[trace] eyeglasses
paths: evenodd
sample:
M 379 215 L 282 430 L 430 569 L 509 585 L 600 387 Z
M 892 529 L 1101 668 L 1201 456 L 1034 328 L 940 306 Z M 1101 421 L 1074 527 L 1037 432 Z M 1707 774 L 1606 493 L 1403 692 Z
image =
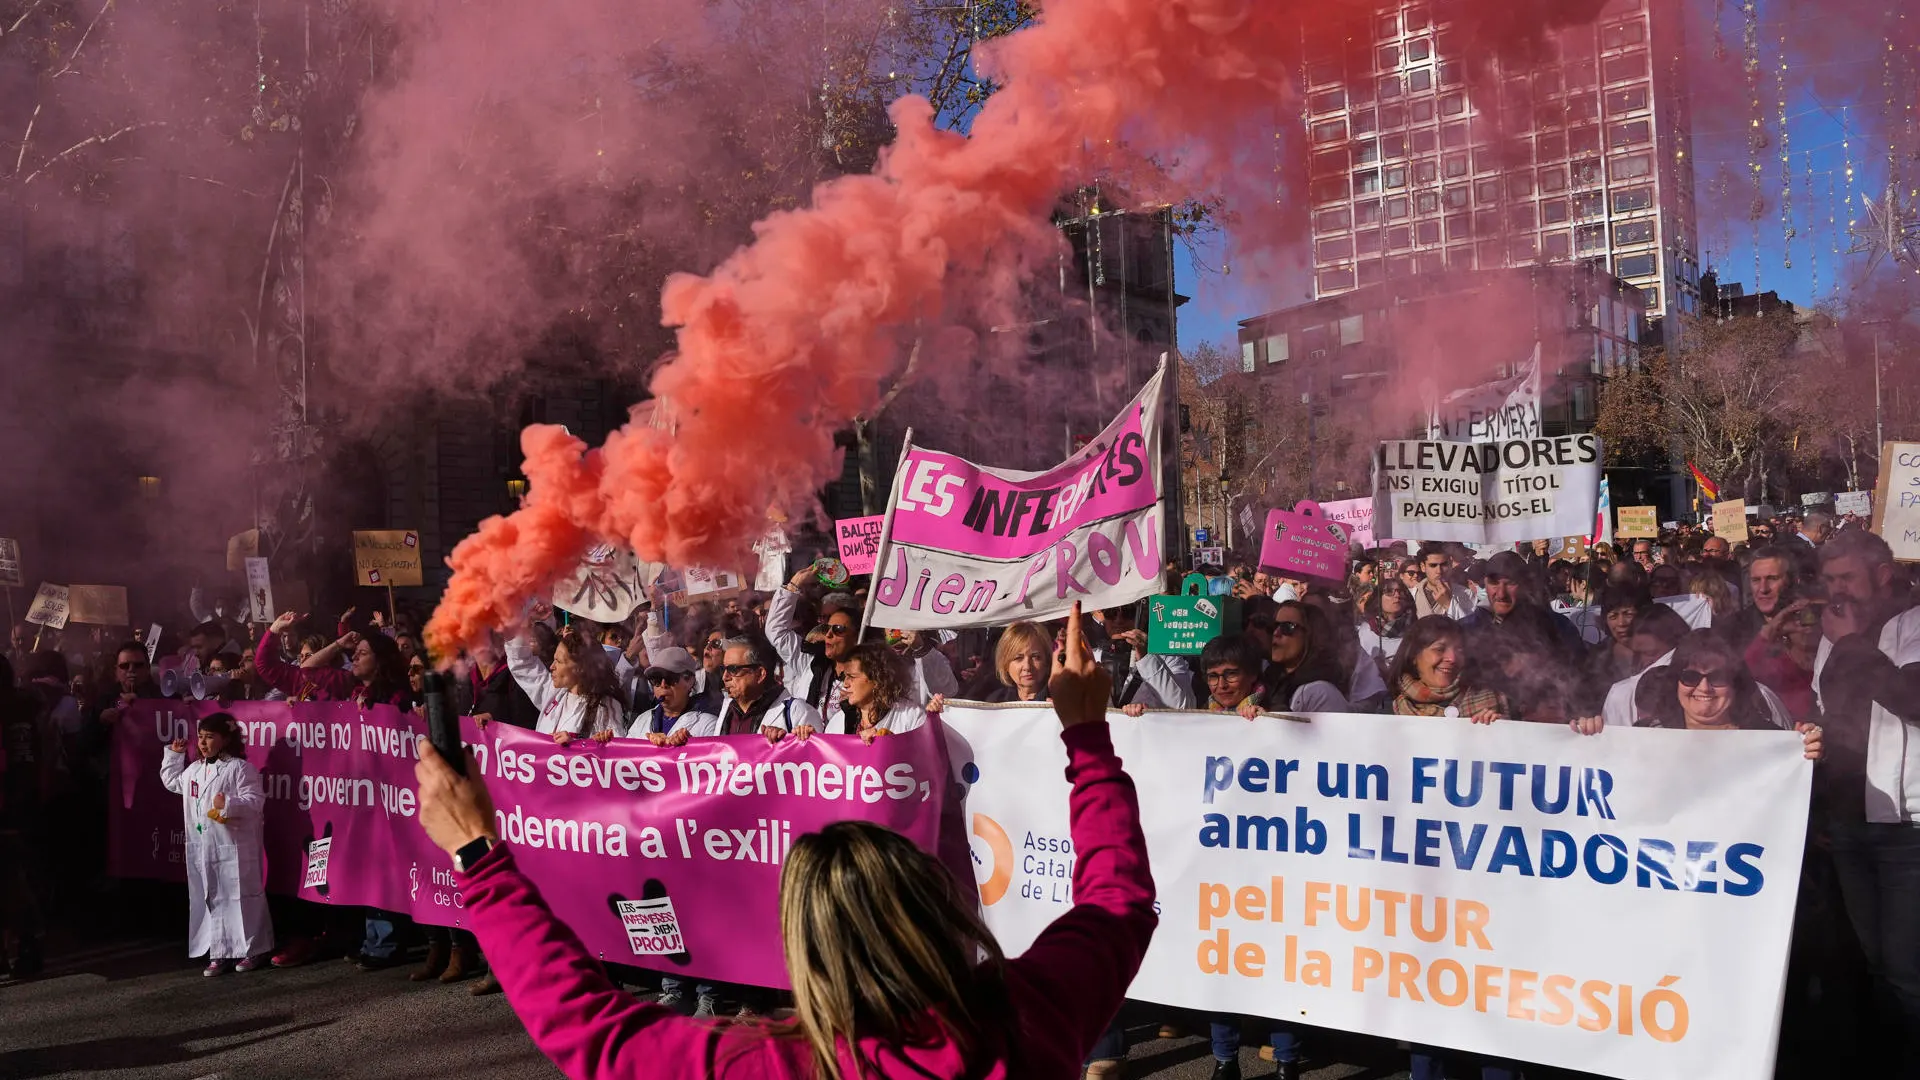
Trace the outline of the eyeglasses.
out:
M 1271 633 L 1275 626 L 1275 620 L 1269 616 L 1251 616 L 1246 621 L 1246 626 Z
M 1205 675 L 1205 680 L 1210 685 L 1231 682 L 1244 677 L 1244 670 L 1237 668 L 1225 668 L 1208 672 Z
M 833 624 L 829 623 L 824 626 L 824 633 L 826 636 L 835 637 L 848 635 L 852 633 L 854 628 L 851 624 Z
M 651 685 L 669 685 L 687 676 L 680 673 L 661 670 L 647 672 L 646 681 Z
M 765 670 L 765 665 L 759 664 L 729 664 L 722 667 L 722 676 L 727 678 L 742 676 L 754 670 Z
M 1302 624 L 1289 620 L 1283 620 L 1275 623 L 1273 628 L 1274 632 L 1284 637 L 1291 637 L 1301 633 L 1304 628 Z
M 1727 670 L 1719 670 L 1709 673 L 1696 670 L 1687 670 L 1680 673 L 1679 680 L 1682 686 L 1690 689 L 1698 687 L 1705 680 L 1713 689 L 1727 689 L 1733 684 L 1733 674 Z
M 703 651 L 720 651 L 723 645 L 719 639 L 707 641 L 703 646 Z

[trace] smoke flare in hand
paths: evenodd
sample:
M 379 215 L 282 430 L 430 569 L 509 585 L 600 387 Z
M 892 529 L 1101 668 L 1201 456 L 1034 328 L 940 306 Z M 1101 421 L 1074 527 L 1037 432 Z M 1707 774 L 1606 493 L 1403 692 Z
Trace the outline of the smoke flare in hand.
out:
M 528 597 L 568 573 L 595 538 L 618 538 L 646 559 L 683 567 L 740 565 L 765 527 L 768 506 L 803 507 L 840 468 L 832 432 L 873 406 L 899 355 L 894 332 L 916 320 L 936 325 L 949 315 L 957 284 L 1009 297 L 1024 257 L 1056 241 L 1046 218 L 1063 192 L 1098 175 L 1119 175 L 1138 193 L 1170 200 L 1217 192 L 1248 213 L 1273 204 L 1272 168 L 1240 167 L 1250 146 L 1258 158 L 1290 116 L 1303 39 L 1338 41 L 1352 24 L 1364 43 L 1373 4 L 1272 0 L 1055 0 L 1036 24 L 995 43 L 986 59 L 1001 87 L 974 118 L 969 136 L 939 129 L 924 99 L 904 97 L 889 110 L 898 134 L 871 175 L 842 177 L 816 188 L 811 207 L 772 215 L 756 226 L 756 239 L 703 278 L 678 274 L 665 284 L 663 322 L 678 327 L 678 354 L 652 380 L 673 427 L 627 426 L 594 451 L 554 426 L 531 426 L 523 435 L 529 490 L 523 510 L 487 521 L 452 552 L 453 580 L 426 633 L 442 657 L 518 617 Z M 1588 18 L 1599 4 L 1551 4 L 1541 0 L 1455 0 L 1434 5 L 1484 57 L 1526 46 L 1550 24 Z

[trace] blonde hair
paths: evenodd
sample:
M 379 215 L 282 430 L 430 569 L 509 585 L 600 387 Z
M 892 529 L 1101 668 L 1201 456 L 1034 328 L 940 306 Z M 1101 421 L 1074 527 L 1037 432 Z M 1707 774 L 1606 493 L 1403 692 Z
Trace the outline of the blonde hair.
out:
M 859 1038 L 875 1038 L 898 1045 L 912 1039 L 931 1016 L 965 1058 L 990 1048 L 994 1033 L 1006 1033 L 1005 1048 L 1020 1045 L 1004 982 L 1005 959 L 995 939 L 959 891 L 948 869 L 893 830 L 865 821 L 842 821 L 797 839 L 787 857 L 781 875 L 780 918 L 786 964 L 797 1006 L 792 1031 L 813 1048 L 816 1078 L 850 1080 L 840 1067 L 839 1050 L 842 1041 L 855 1056 L 853 1077 L 864 1076 L 874 1063 L 857 1058 Z
M 1010 673 L 1010 665 L 1013 659 L 1029 646 L 1036 648 L 1045 656 L 1051 656 L 1053 649 L 1053 638 L 1042 628 L 1032 621 L 1018 621 L 1008 625 L 1000 637 L 995 649 L 995 667 L 998 678 L 1003 686 L 1014 686 Z

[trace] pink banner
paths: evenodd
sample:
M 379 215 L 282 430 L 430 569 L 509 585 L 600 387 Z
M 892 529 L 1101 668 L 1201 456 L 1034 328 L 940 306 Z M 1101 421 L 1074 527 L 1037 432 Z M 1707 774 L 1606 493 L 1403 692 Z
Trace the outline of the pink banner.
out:
M 822 736 L 770 746 L 758 736 L 696 739 L 681 748 L 659 748 L 634 740 L 556 746 L 549 737 L 497 724 L 483 732 L 462 721 L 496 806 L 496 826 L 557 915 L 604 959 L 722 981 L 785 987 L 777 908 L 780 864 L 793 839 L 838 820 L 857 818 L 888 825 L 934 851 L 946 792 L 945 756 L 938 723 L 864 747 L 857 738 Z M 364 711 L 348 703 L 242 703 L 227 708 L 248 730 L 248 759 L 261 770 L 267 801 L 265 836 L 268 890 L 324 903 L 383 908 L 434 925 L 461 925 L 462 898 L 448 857 L 432 845 L 415 819 L 414 746 L 427 730 L 424 718 L 384 706 Z M 191 740 L 198 717 L 219 709 L 213 702 L 141 702 L 126 712 L 116 733 L 109 825 L 109 873 L 183 881 L 181 801 L 159 783 L 162 748 L 175 737 Z M 310 842 L 329 838 L 324 883 L 302 885 Z

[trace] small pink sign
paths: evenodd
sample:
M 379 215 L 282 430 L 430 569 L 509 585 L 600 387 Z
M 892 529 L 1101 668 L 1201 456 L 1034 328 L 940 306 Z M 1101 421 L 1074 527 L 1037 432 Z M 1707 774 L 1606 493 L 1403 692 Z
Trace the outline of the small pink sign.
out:
M 875 564 L 885 515 L 870 516 L 836 521 L 835 528 L 840 558 L 851 575 L 872 574 Z
M 1348 527 L 1326 517 L 1317 503 L 1303 499 L 1292 511 L 1270 510 L 1265 523 L 1260 558 L 1260 566 L 1291 576 L 1310 577 L 1339 581 L 1345 577 L 1351 534 Z

